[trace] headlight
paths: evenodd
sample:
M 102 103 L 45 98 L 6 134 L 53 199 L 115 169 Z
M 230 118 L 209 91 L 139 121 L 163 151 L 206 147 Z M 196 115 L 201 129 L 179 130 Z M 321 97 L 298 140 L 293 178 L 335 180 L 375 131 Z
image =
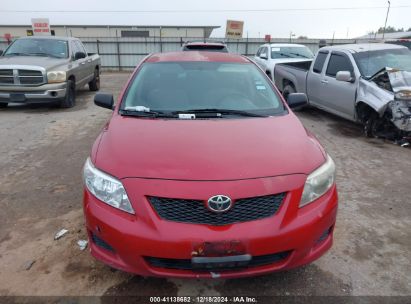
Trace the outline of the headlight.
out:
M 323 195 L 331 188 L 334 183 L 335 179 L 335 165 L 333 161 L 329 155 L 327 155 L 326 162 L 320 167 L 310 174 L 307 178 L 304 188 L 299 207 L 302 207 L 312 202 Z
M 47 73 L 48 84 L 49 83 L 58 83 L 65 82 L 66 80 L 66 72 L 64 71 L 51 71 Z
M 84 180 L 85 185 L 90 192 L 97 198 L 103 202 L 113 207 L 124 211 L 133 214 L 135 213 L 128 198 L 127 194 L 121 182 L 118 180 L 95 168 L 89 157 L 84 166 L 83 174 Z
M 395 99 L 400 100 L 407 100 L 407 101 L 411 100 L 411 91 L 410 91 L 402 90 L 404 91 L 400 91 L 395 94 Z

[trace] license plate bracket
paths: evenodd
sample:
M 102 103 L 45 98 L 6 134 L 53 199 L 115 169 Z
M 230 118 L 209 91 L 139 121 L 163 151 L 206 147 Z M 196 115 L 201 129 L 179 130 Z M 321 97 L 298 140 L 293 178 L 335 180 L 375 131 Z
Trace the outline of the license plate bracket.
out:
M 10 96 L 10 101 L 13 102 L 23 102 L 27 99 L 26 98 L 24 93 L 11 93 Z
M 217 257 L 194 257 L 190 260 L 194 269 L 205 269 L 203 270 L 212 269 L 228 269 L 233 268 L 246 267 L 251 260 L 252 256 L 248 254 L 231 256 Z
M 192 257 L 216 257 L 242 255 L 246 254 L 247 251 L 244 243 L 238 240 L 226 240 L 222 241 L 210 242 L 194 243 L 193 248 Z

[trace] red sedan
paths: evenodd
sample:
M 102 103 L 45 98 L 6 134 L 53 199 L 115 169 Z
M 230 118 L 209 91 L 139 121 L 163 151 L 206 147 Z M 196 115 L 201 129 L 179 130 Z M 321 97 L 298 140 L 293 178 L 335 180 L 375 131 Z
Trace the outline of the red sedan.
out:
M 192 51 L 186 52 L 155 54 L 148 57 L 136 68 L 114 106 L 113 95 L 100 93 L 95 96 L 95 104 L 113 110 L 113 115 L 97 139 L 84 167 L 84 210 L 92 255 L 112 267 L 145 276 L 224 278 L 251 276 L 293 268 L 316 260 L 331 247 L 337 211 L 337 192 L 335 184 L 335 164 L 314 136 L 306 130 L 290 109 L 304 105 L 307 101 L 305 94 L 290 94 L 286 103 L 264 72 L 246 57 L 225 53 Z

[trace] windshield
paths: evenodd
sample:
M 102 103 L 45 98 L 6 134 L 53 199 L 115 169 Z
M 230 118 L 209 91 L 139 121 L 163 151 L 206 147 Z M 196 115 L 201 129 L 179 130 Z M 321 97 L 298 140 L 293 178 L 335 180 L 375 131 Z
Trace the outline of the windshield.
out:
M 306 58 L 311 59 L 315 56 L 313 54 L 308 48 L 304 47 L 273 47 L 275 46 L 271 47 L 271 58 L 273 59 L 286 58 Z
M 282 103 L 263 73 L 253 64 L 242 64 L 218 62 L 163 62 L 159 63 L 145 63 L 132 81 L 123 101 L 121 109 L 136 107 L 144 107 L 153 111 L 167 112 L 208 109 L 218 109 L 246 111 L 258 114 L 275 115 L 285 111 Z
M 60 58 L 68 58 L 68 52 L 67 41 L 54 39 L 18 39 L 7 49 L 4 55 L 5 56 L 46 56 Z
M 403 70 L 411 72 L 411 51 L 405 48 L 403 49 L 390 49 L 357 53 L 353 54 L 355 60 L 360 71 L 362 76 L 369 78 L 374 75 L 381 70 L 387 67 L 397 69 Z

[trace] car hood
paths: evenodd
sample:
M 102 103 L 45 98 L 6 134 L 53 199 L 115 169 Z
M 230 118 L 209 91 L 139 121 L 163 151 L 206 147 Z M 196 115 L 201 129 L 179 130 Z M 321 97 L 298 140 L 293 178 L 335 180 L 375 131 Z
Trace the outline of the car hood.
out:
M 308 174 L 320 166 L 325 160 L 324 152 L 318 142 L 310 136 L 295 115 L 291 113 L 280 117 L 260 118 L 193 120 L 176 120 L 144 119 L 129 117 L 122 117 L 115 114 L 105 129 L 96 154 L 93 160 L 96 167 L 105 172 L 120 179 L 132 177 L 160 179 L 211 181 L 220 180 L 234 180 L 296 174 Z
M 54 68 L 69 62 L 69 59 L 61 59 L 49 57 L 37 56 L 0 56 L 0 65 L 16 65 L 35 66 L 44 68 L 47 70 L 51 70 Z

